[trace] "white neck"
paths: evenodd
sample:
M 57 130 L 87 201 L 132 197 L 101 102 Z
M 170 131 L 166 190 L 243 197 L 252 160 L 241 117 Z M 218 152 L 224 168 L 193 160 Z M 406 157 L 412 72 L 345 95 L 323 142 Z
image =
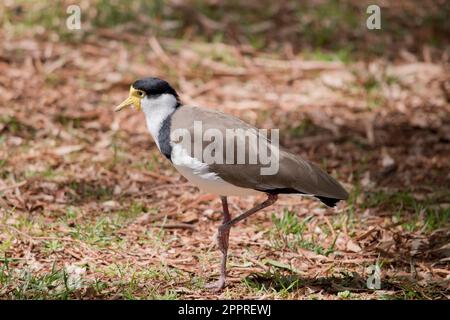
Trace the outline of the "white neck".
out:
M 159 149 L 160 148 L 159 144 L 158 139 L 159 132 L 162 125 L 163 121 L 175 111 L 177 104 L 177 99 L 173 95 L 169 94 L 163 94 L 155 98 L 144 97 L 141 101 L 142 109 L 145 114 L 147 126 L 148 129 Z

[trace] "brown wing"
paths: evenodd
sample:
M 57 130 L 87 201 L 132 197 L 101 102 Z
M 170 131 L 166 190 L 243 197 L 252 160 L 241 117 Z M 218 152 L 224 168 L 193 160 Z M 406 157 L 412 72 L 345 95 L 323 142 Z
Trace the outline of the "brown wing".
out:
M 220 153 L 219 158 L 223 159 L 218 163 L 208 163 L 210 171 L 215 173 L 224 180 L 234 185 L 266 192 L 281 193 L 302 193 L 327 198 L 342 200 L 348 198 L 348 194 L 338 182 L 314 164 L 279 147 L 279 170 L 274 174 L 267 175 L 261 174 L 261 169 L 268 166 L 259 161 L 254 164 L 248 164 L 248 160 L 258 152 L 258 146 L 253 145 L 255 141 L 238 135 L 237 139 L 245 139 L 245 155 L 247 164 L 226 164 L 225 160 L 227 155 L 226 142 L 222 142 L 222 147 L 215 151 Z M 171 131 L 181 128 L 188 129 L 192 134 L 190 144 L 191 156 L 195 156 L 193 145 L 193 133 L 194 121 L 201 121 L 203 131 L 210 129 L 220 130 L 225 138 L 225 130 L 243 128 L 251 131 L 258 135 L 257 129 L 235 117 L 216 111 L 187 106 L 182 106 L 172 117 Z M 210 142 L 205 141 L 202 145 L 204 149 Z M 235 148 L 238 144 L 236 140 L 234 144 Z M 236 148 L 234 157 L 236 161 Z M 187 147 L 188 141 L 184 141 Z M 267 140 L 268 145 L 271 140 Z

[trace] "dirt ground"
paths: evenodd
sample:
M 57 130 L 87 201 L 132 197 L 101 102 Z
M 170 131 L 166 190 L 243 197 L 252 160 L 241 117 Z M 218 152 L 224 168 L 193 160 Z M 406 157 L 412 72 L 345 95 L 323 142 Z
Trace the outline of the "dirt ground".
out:
M 390 51 L 366 58 L 329 51 L 308 53 L 286 46 L 277 51 L 257 48 L 245 44 L 146 34 L 123 28 L 103 27 L 84 37 L 66 40 L 54 32 L 37 28 L 18 31 L 3 21 L 0 43 L 0 299 L 183 299 L 448 299 L 450 274 L 450 97 L 449 52 L 433 46 Z M 218 277 L 220 257 L 214 238 L 221 219 L 221 205 L 218 197 L 202 193 L 179 175 L 159 152 L 146 129 L 143 114 L 134 111 L 114 113 L 113 108 L 127 96 L 129 86 L 136 79 L 151 75 L 166 79 L 176 87 L 184 103 L 213 108 L 236 115 L 257 127 L 281 129 L 281 144 L 293 152 L 315 162 L 339 180 L 352 195 L 333 210 L 310 198 L 284 196 L 273 206 L 239 224 L 231 231 L 228 286 L 220 294 L 203 289 L 203 284 Z M 263 200 L 258 197 L 230 198 L 233 216 Z M 379 290 L 370 289 L 366 283 L 374 283 L 373 271 L 376 267 L 380 272 Z

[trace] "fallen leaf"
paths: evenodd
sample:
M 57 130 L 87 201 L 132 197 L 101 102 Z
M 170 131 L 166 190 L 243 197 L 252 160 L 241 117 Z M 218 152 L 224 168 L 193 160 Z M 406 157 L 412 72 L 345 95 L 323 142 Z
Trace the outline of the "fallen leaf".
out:
M 83 145 L 69 145 L 65 146 L 62 146 L 57 148 L 53 150 L 53 153 L 60 156 L 62 156 L 75 152 L 80 151 L 85 148 L 84 147 Z
M 346 245 L 347 250 L 353 252 L 360 252 L 362 250 L 360 246 L 352 240 L 349 240 Z

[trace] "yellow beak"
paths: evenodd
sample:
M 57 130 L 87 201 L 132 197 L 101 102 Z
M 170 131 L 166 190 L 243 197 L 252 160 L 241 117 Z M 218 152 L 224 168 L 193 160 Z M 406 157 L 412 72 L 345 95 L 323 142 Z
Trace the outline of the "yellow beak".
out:
M 128 98 L 126 99 L 121 103 L 117 106 L 115 107 L 115 111 L 117 112 L 125 108 L 130 106 L 134 106 L 138 111 L 141 110 L 141 99 L 138 94 L 138 91 L 131 86 L 130 88 L 130 92 Z

